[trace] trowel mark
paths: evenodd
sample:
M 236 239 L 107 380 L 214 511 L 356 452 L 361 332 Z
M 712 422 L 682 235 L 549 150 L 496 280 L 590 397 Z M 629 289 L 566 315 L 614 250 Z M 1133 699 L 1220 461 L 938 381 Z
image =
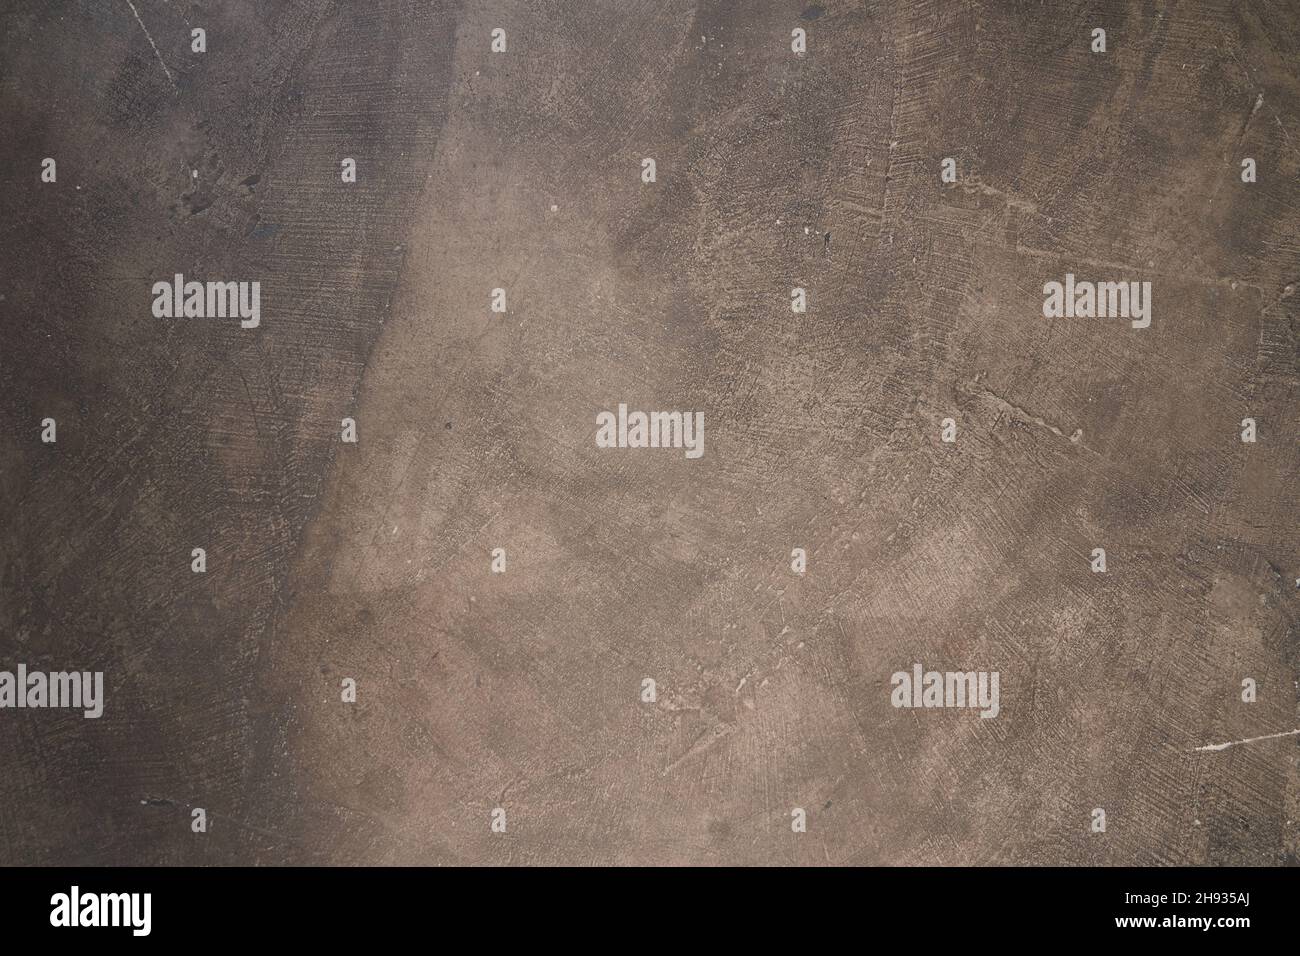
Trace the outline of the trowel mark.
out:
M 170 83 L 177 92 L 179 91 L 170 72 L 157 47 L 139 15 L 132 1 L 133 0 L 126 0 L 135 18 L 139 24 L 165 73 Z
M 1009 402 L 997 394 L 986 388 L 981 388 L 977 393 L 966 388 L 967 394 L 978 395 L 992 401 L 1003 411 L 1023 420 L 1047 429 L 1052 433 L 1061 438 L 1065 438 L 1073 444 L 1080 444 L 1083 434 L 1082 428 L 1075 428 L 1071 434 L 1067 435 L 1062 429 L 1038 416 L 1032 414 L 1021 407 Z
M 1235 741 L 1218 744 L 1206 745 L 1201 747 L 1195 748 L 1195 751 L 1201 752 L 1208 751 L 1221 751 L 1240 744 L 1246 744 L 1264 740 L 1273 739 L 1300 734 L 1300 727 L 1298 729 Z

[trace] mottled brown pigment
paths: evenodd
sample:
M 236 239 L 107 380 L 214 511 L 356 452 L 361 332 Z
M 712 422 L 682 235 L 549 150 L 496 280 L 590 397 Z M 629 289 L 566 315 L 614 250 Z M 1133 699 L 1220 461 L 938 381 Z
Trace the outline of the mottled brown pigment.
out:
M 420 0 L 57 4 L 11 0 L 0 15 L 0 200 L 5 268 L 0 278 L 0 666 L 104 671 L 105 714 L 0 709 L 0 863 L 875 864 L 1295 864 L 1300 858 L 1300 736 L 1196 749 L 1300 728 L 1300 321 L 1300 9 L 1285 0 L 1149 3 L 760 2 Z M 706 453 L 595 447 L 595 415 L 620 404 L 704 412 Z M 890 676 L 914 665 L 1001 673 L 1001 713 L 892 708 Z M 261 324 L 153 318 L 150 285 L 173 277 L 261 282 Z M 1042 287 L 1068 274 L 1152 283 L 1153 321 L 1044 317 Z M 42 418 L 58 419 L 58 444 L 40 442 Z M 191 808 L 207 809 L 209 832 L 191 833 Z M 356 419 L 359 443 L 340 443 L 342 418 Z M 207 573 L 190 572 L 191 548 L 207 549 Z M 791 548 L 807 549 L 807 573 L 790 572 Z M 1241 158 L 1257 160 L 1258 183 L 1240 181 Z M 808 31 L 807 55 L 790 52 L 793 28 Z M 45 156 L 58 159 L 57 183 L 39 181 Z M 1107 52 L 1089 51 L 1092 28 L 1107 29 Z M 1257 419 L 1259 441 L 1239 441 L 1244 417 Z M 939 181 L 943 158 L 956 159 L 958 183 Z M 358 182 L 341 182 L 342 158 L 357 159 Z M 791 313 L 794 286 L 807 289 L 808 312 Z M 207 53 L 190 52 L 194 26 L 207 30 Z

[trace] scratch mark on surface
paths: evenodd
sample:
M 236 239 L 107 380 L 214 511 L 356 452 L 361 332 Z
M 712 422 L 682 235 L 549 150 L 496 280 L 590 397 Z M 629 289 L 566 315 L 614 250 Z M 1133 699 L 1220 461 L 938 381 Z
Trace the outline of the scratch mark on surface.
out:
M 1206 276 L 1183 273 L 1154 271 L 1154 266 L 1142 267 L 1131 263 L 1093 259 L 1082 257 L 1074 257 L 1070 261 L 1078 264 L 1096 268 L 1125 270 L 1134 273 L 1140 273 L 1152 277 L 1208 286 L 1227 286 L 1234 291 L 1239 286 L 1257 291 L 1261 296 L 1265 294 L 1263 287 L 1246 279 L 1229 276 Z M 1013 250 L 1016 254 L 1044 261 L 1061 262 L 1067 258 L 1063 253 L 1029 247 L 1018 243 Z M 1010 245 L 1003 248 L 1011 249 Z
M 709 749 L 714 744 L 734 731 L 735 727 L 727 725 L 720 725 L 704 733 L 690 746 L 686 752 L 673 761 L 661 772 L 661 776 L 667 776 L 685 761 Z
M 1244 122 L 1238 137 L 1238 144 L 1243 139 L 1251 124 L 1265 102 L 1263 92 L 1258 92 L 1252 108 L 1248 116 Z
M 1023 408 L 1010 402 L 985 387 L 976 392 L 966 389 L 968 394 L 977 395 L 993 402 L 1002 412 L 1009 413 L 1020 419 L 1045 428 L 1057 436 L 1068 440 L 1073 444 L 1080 444 L 1083 434 L 1082 429 L 1076 427 L 1069 436 L 1059 427 L 1029 412 Z
M 134 5 L 132 0 L 126 0 L 127 4 L 130 8 L 135 18 L 139 24 L 165 73 L 174 90 L 179 93 L 179 89 L 176 84 L 169 69 L 166 64 Z
M 1237 745 L 1250 743 L 1300 734 L 1300 728 L 1293 730 L 1218 744 L 1213 744 L 1195 748 L 1196 752 L 1215 751 L 1221 751 Z
M 1038 204 L 1033 201 L 984 183 L 973 177 L 969 177 L 961 186 L 964 192 L 990 196 L 1002 199 L 1007 207 L 1022 210 L 1036 215 L 1039 211 Z
M 256 405 L 251 394 L 248 384 L 242 370 L 237 368 L 237 371 L 243 384 L 254 422 L 256 431 L 259 436 L 261 435 L 260 424 L 256 411 Z

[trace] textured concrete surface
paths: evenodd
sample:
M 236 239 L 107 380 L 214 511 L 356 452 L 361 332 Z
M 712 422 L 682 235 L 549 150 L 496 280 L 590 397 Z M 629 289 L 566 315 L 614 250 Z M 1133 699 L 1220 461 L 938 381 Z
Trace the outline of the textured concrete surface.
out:
M 1300 856 L 1300 736 L 1196 749 L 1296 729 L 1300 660 L 1300 325 L 1300 11 L 1294 3 L 762 2 L 240 2 L 5 2 L 0 10 L 0 199 L 5 267 L 0 277 L 0 665 L 105 671 L 106 715 L 0 709 L 0 863 L 1294 864 Z M 153 318 L 149 286 L 173 275 L 262 282 L 262 324 Z M 705 412 L 706 454 L 596 448 L 595 413 L 618 406 Z M 1001 714 L 891 708 L 890 675 L 912 667 L 1001 672 Z M 1065 276 L 1153 282 L 1153 322 L 1042 318 L 1042 288 Z M 808 289 L 808 313 L 790 312 L 790 287 Z M 359 443 L 340 443 L 341 418 L 357 419 Z M 357 158 L 358 182 L 340 182 L 341 158 Z M 57 445 L 39 441 L 45 416 L 58 419 Z M 1239 441 L 1242 418 L 1258 420 L 1259 442 Z M 57 183 L 39 181 L 44 156 L 58 158 Z M 1089 52 L 1092 28 L 1107 29 L 1107 53 Z M 958 183 L 940 183 L 942 158 L 957 160 Z M 191 832 L 191 808 L 207 809 L 208 833 Z M 207 574 L 189 570 L 194 546 L 207 548 Z M 805 57 L 789 50 L 794 27 L 809 33 Z M 207 30 L 207 53 L 190 52 L 191 28 Z M 1239 180 L 1245 156 L 1258 160 L 1258 183 Z M 494 287 L 507 289 L 507 313 L 488 310 Z M 794 547 L 808 550 L 807 573 L 790 572 Z M 1107 573 L 1089 571 L 1094 547 L 1107 549 Z M 641 158 L 656 159 L 657 183 L 641 182 Z

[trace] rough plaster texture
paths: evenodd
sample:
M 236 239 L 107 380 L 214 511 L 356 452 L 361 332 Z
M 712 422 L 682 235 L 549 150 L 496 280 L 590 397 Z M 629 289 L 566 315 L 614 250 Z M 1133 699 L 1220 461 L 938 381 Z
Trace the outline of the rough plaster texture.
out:
M 5 2 L 0 17 L 3 344 L 0 348 L 0 666 L 103 669 L 109 698 L 98 722 L 67 711 L 0 710 L 0 863 L 1294 864 L 1300 851 L 1300 737 L 1283 737 L 1207 752 L 1195 748 L 1298 728 L 1300 391 L 1296 283 L 1300 278 L 1300 10 L 1294 3 L 762 2 L 191 2 Z M 1001 715 L 891 708 L 889 675 L 915 663 L 1001 672 Z M 262 325 L 152 318 L 150 284 L 175 274 L 262 282 Z M 705 455 L 595 447 L 594 414 L 617 405 L 705 412 Z M 1153 282 L 1153 325 L 1138 331 L 1120 319 L 1043 319 L 1041 286 L 1065 276 Z M 58 184 L 38 181 L 43 156 L 58 158 Z M 358 420 L 359 444 L 339 442 L 342 417 Z M 38 441 L 44 416 L 59 420 L 57 445 Z M 207 29 L 208 53 L 189 52 L 191 27 Z M 957 159 L 959 183 L 939 183 L 942 158 Z M 808 549 L 808 573 L 790 573 L 791 548 Z M 808 55 L 789 52 L 795 26 L 809 31 Z M 508 289 L 506 314 L 488 311 L 491 288 Z M 193 546 L 208 549 L 208 573 L 190 573 Z M 1256 445 L 1237 438 L 1245 416 L 1260 422 Z M 1243 156 L 1258 160 L 1259 182 L 1239 181 Z M 194 806 L 209 811 L 209 833 L 190 832 Z M 358 183 L 340 182 L 342 157 L 357 158 Z M 789 310 L 794 285 L 808 289 L 808 313 Z M 1107 549 L 1108 573 L 1089 572 L 1092 548 Z M 1088 51 L 1094 26 L 1108 30 L 1106 54 Z M 791 832 L 791 808 L 807 808 L 808 833 Z M 358 703 L 340 702 L 342 678 L 358 680 Z M 1240 702 L 1242 678 L 1258 681 L 1259 702 Z M 507 810 L 507 833 L 489 832 L 492 808 Z M 658 681 L 658 703 L 639 701 L 645 676 Z M 504 576 L 488 571 L 494 547 L 509 555 Z M 640 182 L 642 157 L 656 159 L 658 182 Z M 939 441 L 945 417 L 958 420 L 957 443 Z M 509 50 L 491 54 L 489 32 L 500 25 Z M 1088 832 L 1095 807 L 1108 812 L 1107 832 Z

